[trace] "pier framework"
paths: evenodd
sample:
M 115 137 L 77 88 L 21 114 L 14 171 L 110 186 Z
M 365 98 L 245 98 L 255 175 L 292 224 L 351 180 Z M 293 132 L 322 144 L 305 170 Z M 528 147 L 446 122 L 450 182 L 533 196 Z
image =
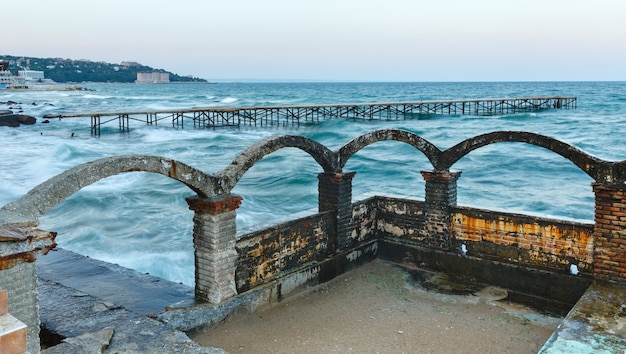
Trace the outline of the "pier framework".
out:
M 548 96 L 546 97 L 493 98 L 404 102 L 369 103 L 350 103 L 326 105 L 264 106 L 234 107 L 211 107 L 169 110 L 122 112 L 100 112 L 69 114 L 49 114 L 43 118 L 91 118 L 91 135 L 101 135 L 101 128 L 104 124 L 117 121 L 121 132 L 130 132 L 130 120 L 152 125 L 166 122 L 174 127 L 183 129 L 185 125 L 198 128 L 237 127 L 245 126 L 262 127 L 284 127 L 317 122 L 330 119 L 375 120 L 401 120 L 415 118 L 426 115 L 474 115 L 478 116 L 529 112 L 547 109 L 576 109 L 577 97 Z

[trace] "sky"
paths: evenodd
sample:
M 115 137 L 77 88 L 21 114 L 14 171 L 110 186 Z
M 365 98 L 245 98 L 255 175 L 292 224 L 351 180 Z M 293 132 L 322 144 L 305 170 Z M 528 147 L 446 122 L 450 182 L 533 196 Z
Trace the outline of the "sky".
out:
M 112 0 L 100 1 L 78 0 L 21 0 L 3 2 L 1 10 L 4 30 L 0 43 L 0 55 L 81 59 L 114 63 L 133 61 L 156 68 L 211 80 L 416 81 L 626 81 L 626 1 L 622 0 L 359 0 Z

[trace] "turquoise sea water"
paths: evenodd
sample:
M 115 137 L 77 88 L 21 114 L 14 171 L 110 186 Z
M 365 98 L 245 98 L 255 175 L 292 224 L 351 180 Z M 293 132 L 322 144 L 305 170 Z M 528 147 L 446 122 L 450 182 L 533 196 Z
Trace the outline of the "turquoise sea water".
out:
M 14 101 L 20 104 L 0 105 L 0 109 L 14 108 L 41 119 L 43 114 L 223 106 L 322 104 L 558 95 L 578 97 L 577 109 L 491 116 L 431 115 L 400 121 L 356 121 L 334 120 L 288 128 L 224 128 L 213 130 L 175 129 L 165 124 L 154 127 L 132 122 L 130 134 L 120 134 L 114 122 L 106 126 L 100 138 L 90 136 L 89 120 L 52 119 L 50 123 L 16 128 L 0 127 L 0 182 L 0 205 L 15 200 L 43 181 L 76 165 L 102 157 L 135 153 L 165 156 L 181 161 L 210 173 L 218 172 L 247 147 L 259 140 L 275 134 L 293 134 L 307 136 L 335 149 L 367 131 L 384 128 L 406 129 L 419 135 L 444 150 L 470 137 L 497 130 L 523 130 L 552 136 L 606 160 L 626 160 L 626 82 L 522 82 L 518 83 L 238 83 L 147 85 L 123 84 L 92 84 L 82 85 L 94 91 L 58 91 L 0 92 L 0 102 Z M 58 232 L 57 242 L 62 247 L 93 257 L 187 284 L 193 285 L 192 213 L 183 199 L 193 193 L 186 187 L 163 176 L 146 173 L 130 173 L 108 178 L 83 189 L 59 205 L 41 219 L 40 228 Z M 589 222 L 593 221 L 593 197 L 590 178 L 567 160 L 542 148 L 519 143 L 500 143 L 475 150 L 452 167 L 462 173 L 457 185 L 459 205 Z M 233 191 L 244 198 L 237 217 L 239 233 L 317 211 L 317 174 L 322 170 L 308 154 L 296 149 L 283 149 L 268 156 L 248 171 Z M 432 169 L 429 162 L 419 151 L 399 142 L 383 142 L 366 147 L 349 161 L 344 170 L 357 172 L 353 185 L 353 201 L 373 195 L 387 195 L 424 199 L 424 184 L 420 171 Z

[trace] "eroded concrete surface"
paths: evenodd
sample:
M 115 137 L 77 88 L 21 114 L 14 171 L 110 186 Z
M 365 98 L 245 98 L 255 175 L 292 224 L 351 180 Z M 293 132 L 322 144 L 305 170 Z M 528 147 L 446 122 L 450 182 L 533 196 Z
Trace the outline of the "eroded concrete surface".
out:
M 42 348 L 42 354 L 103 353 L 223 353 L 221 349 L 200 347 L 183 332 L 153 318 L 158 314 L 165 310 L 167 306 L 177 302 L 193 301 L 193 289 L 180 284 L 174 283 L 115 265 L 85 257 L 66 250 L 58 249 L 37 261 L 39 277 L 38 284 L 40 307 L 40 315 L 43 329 L 42 337 L 49 348 Z
M 626 353 L 626 284 L 621 284 L 595 281 L 582 296 L 540 351 L 541 354 L 564 353 Z

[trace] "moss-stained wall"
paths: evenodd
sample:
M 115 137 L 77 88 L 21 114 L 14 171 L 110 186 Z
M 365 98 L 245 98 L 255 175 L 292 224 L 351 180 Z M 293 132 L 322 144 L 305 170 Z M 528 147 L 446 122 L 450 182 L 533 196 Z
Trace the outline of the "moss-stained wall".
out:
M 377 206 L 378 198 L 370 198 L 353 204 L 353 207 L 351 229 L 351 238 L 353 244 L 358 244 L 375 238 L 375 234 L 373 231 L 375 228 L 379 211 Z
M 375 232 L 378 238 L 384 238 L 388 237 L 417 242 L 421 241 L 425 238 L 420 233 L 424 220 L 423 214 L 424 202 L 422 201 L 407 200 L 403 199 L 386 197 L 375 197 L 375 207 L 377 207 Z
M 329 247 L 330 234 L 334 226 L 333 213 L 318 214 L 305 218 L 278 225 L 274 227 L 247 235 L 237 241 L 236 248 L 238 255 L 236 274 L 236 281 L 237 291 L 240 293 L 260 284 L 269 279 L 276 276 L 283 270 L 296 268 L 303 265 L 326 257 Z
M 238 292 L 245 291 L 277 276 L 284 270 L 291 271 L 298 267 L 327 258 L 332 252 L 331 244 L 333 240 L 331 236 L 335 226 L 334 214 L 330 211 L 275 226 L 271 228 L 246 235 L 237 241 L 236 248 L 238 255 L 236 275 L 236 284 Z M 362 244 L 375 238 L 374 228 L 377 222 L 378 198 L 372 198 L 353 204 L 353 216 L 350 228 L 351 232 L 350 236 L 352 245 Z

